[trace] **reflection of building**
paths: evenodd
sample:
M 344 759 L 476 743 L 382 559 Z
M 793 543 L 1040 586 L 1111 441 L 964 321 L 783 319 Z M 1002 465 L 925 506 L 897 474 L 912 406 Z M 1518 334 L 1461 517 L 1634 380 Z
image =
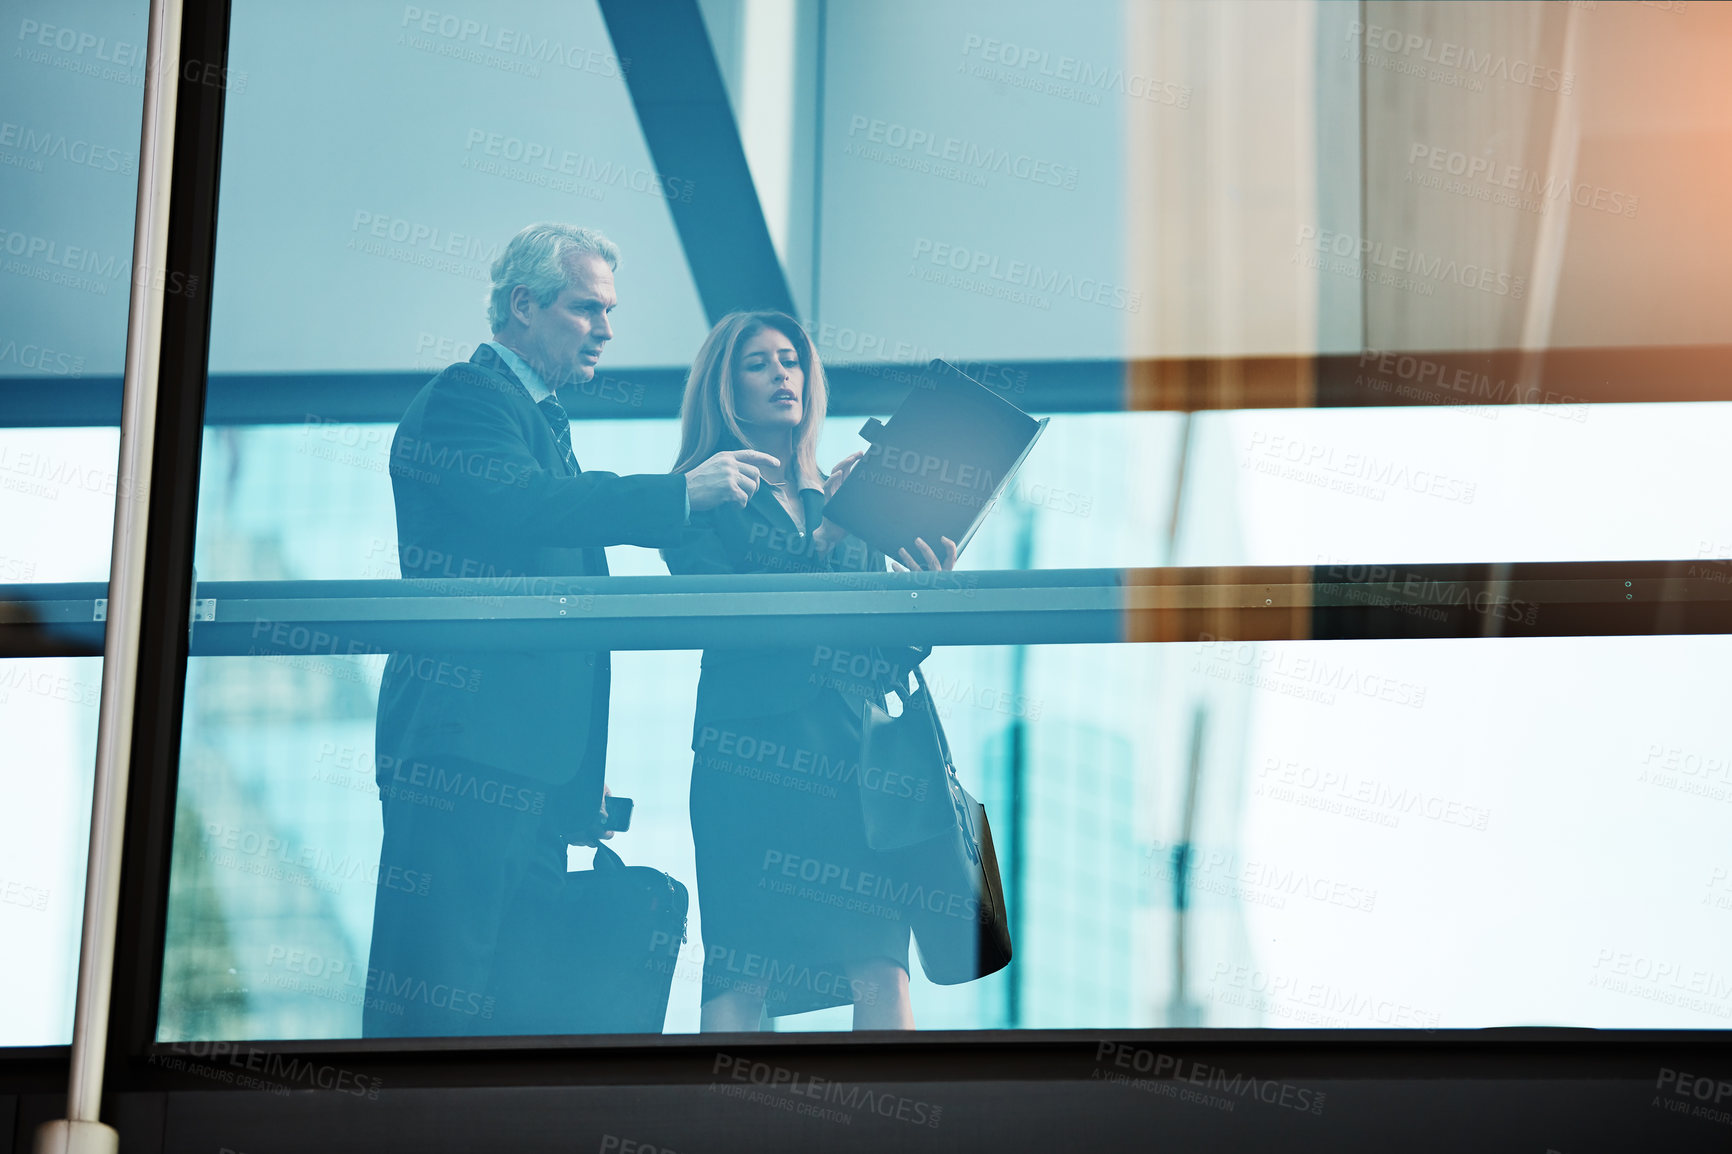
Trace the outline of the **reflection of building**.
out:
M 1049 973 L 1024 977 L 1025 1025 L 1187 1025 L 1174 999 L 1196 1006 L 1198 976 L 1222 961 L 1239 965 L 1250 958 L 1241 909 L 1234 903 L 1189 902 L 1183 930 L 1184 991 L 1179 990 L 1181 932 L 1173 885 L 1148 868 L 1185 841 L 1225 850 L 1237 846 L 1250 698 L 1245 688 L 1194 677 L 1184 645 L 1029 646 L 1025 691 L 1035 716 L 1029 727 L 1025 840 L 1031 905 L 1026 921 L 1030 951 L 1050 950 Z M 1234 547 L 1234 488 L 1217 488 L 1204 498 L 1179 486 L 1188 421 L 1161 414 L 1120 414 L 1056 420 L 1018 489 L 1046 499 L 1023 502 L 1032 518 L 1027 558 L 1009 556 L 989 564 L 1038 566 L 1187 564 L 1200 537 L 1207 551 Z M 1070 954 L 1061 967 L 1052 939 L 1094 940 L 1094 951 Z M 1069 879 L 1041 899 L 1053 871 L 1069 872 Z M 1194 716 L 1205 715 L 1200 748 L 1192 750 Z M 1079 988 L 1092 967 L 1099 989 L 1085 995 Z M 1202 1006 L 1204 1024 L 1216 1021 L 1212 1007 Z
M 1134 951 L 1136 877 L 1126 864 L 1135 861 L 1136 786 L 1133 744 L 1126 734 L 1057 719 L 1030 727 L 1028 789 L 1023 811 L 1028 828 L 1022 839 L 1026 855 L 1019 872 L 1024 879 L 1020 986 L 1018 1026 L 1051 1028 L 1114 1027 L 1135 1023 L 1136 971 L 1153 959 L 1138 959 Z
M 338 658 L 309 653 L 190 660 L 165 954 L 161 1038 L 354 1036 L 359 1032 L 379 834 L 371 749 L 378 658 Z M 364 554 L 346 543 L 371 538 L 379 527 L 361 514 L 331 525 L 328 510 L 379 511 L 382 473 L 311 460 L 296 429 L 228 431 L 207 441 L 197 562 L 203 579 L 294 578 L 329 575 L 327 556 Z
M 1139 901 L 1147 907 L 1145 926 L 1151 932 L 1149 966 L 1161 979 L 1145 987 L 1144 1019 L 1174 1026 L 1258 1024 L 1212 998 L 1211 976 L 1255 961 L 1242 904 L 1222 895 L 1207 863 L 1233 854 L 1241 844 L 1244 782 L 1248 774 L 1246 743 L 1255 708 L 1248 688 L 1196 676 L 1193 645 L 1159 647 L 1160 684 L 1174 688 L 1173 700 L 1161 702 L 1144 726 L 1159 726 L 1163 736 L 1154 743 L 1169 770 L 1153 785 L 1165 802 L 1155 821 L 1141 828 L 1136 857 Z M 1179 893 L 1180 853 L 1185 857 L 1183 896 Z

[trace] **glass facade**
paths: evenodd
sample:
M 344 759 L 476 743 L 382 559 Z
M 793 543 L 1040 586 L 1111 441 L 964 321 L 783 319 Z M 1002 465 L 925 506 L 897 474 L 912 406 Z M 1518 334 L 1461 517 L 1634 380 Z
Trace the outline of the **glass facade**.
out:
M 602 878 L 608 856 L 574 844 L 550 878 L 521 845 L 566 844 L 605 733 L 606 787 L 635 801 L 630 828 L 606 842 L 628 864 L 663 871 L 689 894 L 682 936 L 655 939 L 668 1004 L 654 1024 L 593 1032 L 828 1031 L 879 1021 L 903 965 L 916 1029 L 1725 1027 L 1732 763 L 1719 720 L 1727 635 L 1563 628 L 1555 608 L 1495 590 L 1507 565 L 1672 562 L 1697 591 L 1723 581 L 1732 523 L 1717 482 L 1732 415 L 1708 369 L 1726 337 L 1726 224 L 1717 210 L 1732 104 L 1714 78 L 1732 20 L 1712 5 L 1236 3 L 702 0 L 698 22 L 645 42 L 621 6 L 523 1 L 464 10 L 236 1 L 233 6 L 194 566 L 226 637 L 194 621 L 174 813 L 158 1041 L 584 1033 L 566 998 L 632 1001 L 624 986 L 595 989 L 584 947 L 625 933 L 578 924 L 577 878 Z M 930 587 L 986 622 L 923 662 L 961 781 L 989 813 L 1015 959 L 974 982 L 933 982 L 897 866 L 861 843 L 859 738 L 802 689 L 895 652 L 910 612 L 883 610 L 883 638 L 842 620 L 887 605 L 857 573 L 762 587 L 673 560 L 714 517 L 692 488 L 664 533 L 666 481 L 681 451 L 680 389 L 721 313 L 756 305 L 792 309 L 831 376 L 831 413 L 813 436 L 824 469 L 862 448 L 861 420 L 892 413 L 920 365 L 942 356 L 1049 425 L 948 577 Z M 463 437 L 536 412 L 527 373 L 468 378 L 509 397 L 439 423 L 427 381 L 488 353 L 490 294 L 513 235 L 540 220 L 597 228 L 620 247 L 602 362 L 559 389 L 583 474 L 619 474 L 627 487 L 522 504 L 561 471 L 557 422 L 472 451 Z M 1287 567 L 1366 585 L 1392 625 L 1352 637 L 1300 622 L 1268 633 L 1229 613 L 1175 633 L 1031 624 L 1062 570 L 1097 570 L 1142 590 L 1171 570 Z M 68 780 L 91 758 L 94 658 L 0 660 L 0 716 Z M 65 485 L 66 504 L 3 492 L 14 582 L 99 580 L 106 536 L 68 545 L 66 509 L 104 528 L 113 503 Z M 7 430 L 0 449 L 111 463 L 113 429 Z M 1492 594 L 1451 602 L 1375 574 L 1428 564 L 1485 566 Z M 837 638 L 760 615 L 813 589 L 837 589 Z M 35 851 L 9 873 L 58 902 L 78 884 Z M 572 925 L 512 939 L 533 884 Z M 713 69 L 676 69 L 643 46 L 699 46 Z M 560 520 L 579 504 L 631 524 L 599 530 Z M 620 625 L 599 607 L 612 591 L 643 596 Z M 753 298 L 745 250 L 781 278 Z M 73 788 L 40 804 L 83 821 Z
M 0 396 L 0 586 L 106 581 L 117 481 L 118 385 L 125 347 L 145 57 L 145 0 L 6 5 L 1 17 L 8 43 L 0 85 Z M 101 657 L 28 656 L 0 653 L 0 776 L 8 801 L 0 811 L 0 980 L 11 994 L 0 1001 L 0 1045 L 63 1045 L 71 1036 L 101 675 Z

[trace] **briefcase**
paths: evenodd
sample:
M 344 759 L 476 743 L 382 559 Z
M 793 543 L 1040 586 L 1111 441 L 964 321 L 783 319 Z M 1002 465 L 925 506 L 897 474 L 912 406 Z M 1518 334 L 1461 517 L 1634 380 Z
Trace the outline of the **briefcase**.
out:
M 675 969 L 686 935 L 689 895 L 685 886 L 664 872 L 645 866 L 628 866 L 609 846 L 598 846 L 592 869 L 565 874 L 563 900 L 570 935 L 563 977 L 570 985 L 571 1028 L 574 1033 L 662 1033 Z

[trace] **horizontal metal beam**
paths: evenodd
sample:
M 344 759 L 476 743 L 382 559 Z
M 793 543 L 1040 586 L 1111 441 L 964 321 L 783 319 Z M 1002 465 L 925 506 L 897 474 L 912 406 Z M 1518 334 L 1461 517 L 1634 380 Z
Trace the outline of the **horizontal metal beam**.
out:
M 1097 569 L 895 574 L 834 574 L 647 577 L 205 582 L 191 610 L 191 653 L 196 656 L 278 654 L 337 656 L 391 651 L 469 649 L 684 649 L 782 644 L 881 645 L 928 644 L 958 645 L 1517 636 L 1629 635 L 1732 632 L 1732 561 L 1648 561 L 1471 565 Z M 100 653 L 105 586 L 85 583 L 0 586 L 0 657 L 75 656 Z
M 1376 352 L 1315 356 L 1063 360 L 956 361 L 959 366 L 1026 410 L 1045 413 L 1391 406 L 1538 405 L 1732 400 L 1732 346 L 1663 346 L 1601 349 L 1556 349 L 1532 355 L 1513 350 Z M 434 369 L 396 371 L 216 373 L 209 378 L 206 418 L 210 425 L 282 425 L 316 420 L 349 423 L 394 423 Z M 0 377 L 0 428 L 110 426 L 119 423 L 119 377 Z M 821 325 L 815 331 L 831 388 L 830 411 L 836 415 L 880 415 L 890 412 L 908 391 L 922 366 L 915 363 L 854 361 L 864 339 L 881 348 L 883 341 Z M 677 415 L 687 368 L 671 366 L 603 369 L 593 381 L 567 388 L 561 396 L 574 419 L 670 418 Z

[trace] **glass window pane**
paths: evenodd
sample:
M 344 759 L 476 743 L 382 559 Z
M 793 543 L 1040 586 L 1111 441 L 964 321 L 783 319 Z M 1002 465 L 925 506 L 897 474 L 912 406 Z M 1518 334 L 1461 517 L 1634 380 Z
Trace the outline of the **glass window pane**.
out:
M 126 339 L 148 7 L 144 0 L 71 0 L 67 3 L 9 5 L 7 67 L 0 74 L 0 384 L 0 585 L 107 581 L 117 481 L 118 399 Z M 0 651 L 0 779 L 10 803 L 0 813 L 0 917 L 7 996 L 0 1008 L 0 1046 L 65 1044 L 71 1036 L 101 669 L 100 658 L 26 658 Z M 49 422 L 92 427 L 40 427 L 44 408 L 60 414 Z
M 1721 635 L 1503 637 L 1480 637 L 1249 641 L 1192 630 L 1170 644 L 1035 631 L 1060 572 L 1200 567 L 1707 561 L 1732 555 L 1718 472 L 1732 412 L 1721 393 L 1723 240 L 1706 166 L 1732 131 L 1732 103 L 1680 99 L 1680 75 L 1706 87 L 1731 17 L 1630 6 L 1102 3 L 787 4 L 704 0 L 699 12 L 720 88 L 693 69 L 681 131 L 648 134 L 656 64 L 593 5 L 519 3 L 478 15 L 237 3 L 219 229 L 211 370 L 226 407 L 206 432 L 195 560 L 219 614 L 189 661 L 160 1037 L 324 1038 L 846 1029 L 908 1008 L 917 1028 L 1716 1026 L 1732 1012 L 1714 914 L 1726 908 L 1727 762 L 1717 724 Z M 979 900 L 935 887 L 933 865 L 871 844 L 865 814 L 908 766 L 873 765 L 859 729 L 927 587 L 835 576 L 782 461 L 754 463 L 736 502 L 711 505 L 667 475 L 685 451 L 672 389 L 703 356 L 714 277 L 693 254 L 758 220 L 834 387 L 811 457 L 825 467 L 864 447 L 861 412 L 888 417 L 910 364 L 951 356 L 1048 425 L 957 565 L 979 631 L 923 664 L 962 781 L 989 813 L 1016 954 L 1007 969 L 950 985 L 915 934 Z M 666 887 L 636 979 L 583 968 L 626 949 L 590 927 L 611 858 L 574 848 L 606 785 L 636 808 L 614 851 L 683 885 L 692 904 L 677 930 Z M 596 226 L 620 244 L 621 262 L 585 256 L 486 314 L 494 259 L 532 221 Z M 729 352 L 738 447 L 785 446 L 777 373 L 813 366 L 792 356 Z M 641 376 L 644 400 L 606 409 L 578 385 L 619 365 Z M 718 218 L 724 163 L 743 160 L 755 195 Z M 668 979 L 665 1009 L 633 991 L 645 972 Z M 671 23 L 653 48 L 692 43 Z M 813 643 L 803 617 L 839 632 Z
M 0 812 L 0 937 L 8 946 L 0 955 L 0 972 L 9 989 L 30 993 L 6 999 L 0 1014 L 0 1041 L 7 1045 L 56 1045 L 70 1040 L 82 916 L 101 663 L 99 658 L 0 659 L 0 730 L 7 740 L 0 776 L 9 803 Z

